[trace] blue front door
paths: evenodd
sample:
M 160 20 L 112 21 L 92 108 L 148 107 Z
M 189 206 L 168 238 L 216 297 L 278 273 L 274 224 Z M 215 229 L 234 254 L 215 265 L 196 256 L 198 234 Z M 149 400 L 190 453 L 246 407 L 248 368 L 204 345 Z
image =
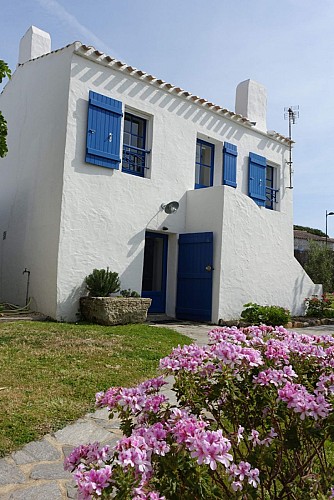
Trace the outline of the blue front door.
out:
M 211 321 L 212 297 L 213 243 L 213 232 L 205 232 L 203 233 L 197 233 L 181 234 L 179 237 L 179 249 L 178 268 L 177 291 L 176 318 L 183 319 L 198 321 Z
M 144 261 L 142 285 L 142 297 L 147 297 L 152 299 L 152 303 L 148 313 L 165 313 L 166 297 L 167 256 L 168 236 L 169 235 L 150 232 L 146 232 L 145 239 Z

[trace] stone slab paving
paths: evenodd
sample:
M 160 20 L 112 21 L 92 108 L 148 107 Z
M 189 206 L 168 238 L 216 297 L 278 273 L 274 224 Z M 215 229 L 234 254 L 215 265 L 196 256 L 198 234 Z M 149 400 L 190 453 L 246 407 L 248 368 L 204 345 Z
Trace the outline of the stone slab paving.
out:
M 119 427 L 120 421 L 115 418 L 109 421 L 107 409 L 100 409 L 95 412 L 86 415 L 74 423 L 52 434 L 46 435 L 42 440 L 29 443 L 20 450 L 0 460 L 0 500 L 63 500 L 77 497 L 73 481 L 70 474 L 63 469 L 63 460 L 76 446 L 96 441 L 113 446 L 122 435 Z M 154 325 L 171 328 L 187 336 L 200 345 L 205 345 L 208 341 L 207 332 L 214 327 L 208 324 L 203 324 L 182 322 Z M 321 335 L 327 333 L 334 334 L 334 325 L 323 325 L 315 327 L 293 330 L 302 333 Z M 176 402 L 174 393 L 170 390 L 174 379 L 168 376 L 168 385 L 163 388 L 164 393 L 170 397 L 171 401 Z

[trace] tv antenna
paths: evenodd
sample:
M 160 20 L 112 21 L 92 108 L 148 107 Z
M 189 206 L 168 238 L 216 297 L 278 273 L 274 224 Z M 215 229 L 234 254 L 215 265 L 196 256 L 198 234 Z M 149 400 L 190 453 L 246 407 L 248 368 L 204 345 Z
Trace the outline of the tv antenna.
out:
M 289 166 L 289 170 L 290 184 L 289 189 L 293 189 L 292 182 L 292 172 L 293 174 L 292 166 L 293 162 L 292 161 L 292 124 L 296 124 L 296 119 L 299 118 L 299 106 L 292 106 L 288 107 L 284 107 L 284 118 L 289 120 L 289 141 L 290 139 L 289 148 L 289 160 L 290 161 L 286 162 Z

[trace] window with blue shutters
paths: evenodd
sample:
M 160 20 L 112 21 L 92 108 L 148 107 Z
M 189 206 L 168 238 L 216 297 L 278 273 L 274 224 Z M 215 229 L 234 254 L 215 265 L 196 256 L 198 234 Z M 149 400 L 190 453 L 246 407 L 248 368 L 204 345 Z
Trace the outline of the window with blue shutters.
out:
M 208 187 L 213 185 L 214 157 L 214 145 L 206 142 L 200 139 L 197 139 L 196 150 L 195 180 L 195 189 L 204 188 Z
M 266 158 L 262 156 L 253 153 L 249 153 L 249 196 L 260 206 L 265 206 L 266 198 Z
M 122 110 L 122 103 L 119 101 L 92 91 L 89 91 L 89 98 L 87 130 L 86 153 L 86 162 L 96 165 L 114 169 L 118 169 L 121 160 L 120 155 L 120 143 Z
M 250 152 L 249 159 L 249 196 L 260 206 L 264 206 L 269 209 L 273 210 L 277 201 L 277 195 L 279 191 L 276 187 L 276 181 L 277 171 L 275 167 L 268 165 L 265 157 Z
M 237 168 L 237 146 L 226 142 L 225 141 L 223 149 L 223 184 L 236 188 L 237 186 L 236 178 Z
M 123 143 L 122 171 L 128 173 L 138 176 L 145 177 L 145 171 L 148 167 L 148 163 L 147 154 L 151 153 L 146 148 L 147 120 L 138 116 L 129 113 L 125 113 L 124 120 Z

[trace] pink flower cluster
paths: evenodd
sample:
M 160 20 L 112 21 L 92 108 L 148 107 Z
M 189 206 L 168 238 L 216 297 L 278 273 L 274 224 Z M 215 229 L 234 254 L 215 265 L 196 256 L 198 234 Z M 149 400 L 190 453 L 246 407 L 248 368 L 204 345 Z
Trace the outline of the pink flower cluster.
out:
M 260 385 L 265 386 L 272 384 L 275 386 L 280 386 L 287 382 L 292 380 L 292 378 L 298 377 L 291 365 L 282 367 L 284 369 L 278 369 L 268 368 L 267 370 L 261 371 L 258 375 L 253 377 L 253 382 Z
M 322 394 L 314 395 L 309 393 L 303 385 L 287 382 L 283 388 L 278 390 L 278 399 L 287 403 L 288 408 L 292 408 L 295 412 L 300 414 L 300 418 L 304 420 L 306 416 L 311 416 L 316 420 L 319 418 L 323 418 L 327 417 L 332 408 L 330 404 L 327 402 Z
M 83 464 L 80 464 L 77 469 L 74 475 L 78 488 L 78 498 L 81 500 L 89 500 L 95 496 L 101 496 L 103 490 L 109 486 L 112 475 L 112 471 L 111 466 L 105 465 L 98 469 L 95 468 L 87 470 Z
M 117 462 L 124 468 L 132 467 L 135 471 L 136 476 L 145 481 L 151 477 L 152 469 L 152 464 L 151 462 L 153 454 L 163 456 L 170 451 L 170 446 L 166 443 L 167 433 L 162 423 L 157 423 L 149 427 L 140 427 L 134 431 L 130 437 L 125 437 L 119 440 L 115 448 L 118 453 L 117 456 Z
M 233 458 L 229 451 L 231 447 L 230 441 L 222 435 L 222 430 L 215 431 L 207 430 L 208 423 L 191 415 L 186 412 L 174 409 L 168 422 L 170 431 L 178 444 L 185 444 L 186 448 L 191 452 L 191 457 L 196 459 L 198 464 L 208 464 L 211 470 L 216 470 L 217 466 L 217 462 L 222 464 L 228 469 Z
M 277 433 L 275 432 L 274 428 L 271 428 L 271 429 L 266 437 L 262 440 L 259 438 L 260 434 L 257 430 L 253 429 L 252 428 L 251 433 L 248 438 L 248 441 L 250 441 L 254 447 L 258 445 L 263 445 L 268 447 L 272 442 L 275 437 L 277 437 Z
M 164 395 L 156 394 L 160 389 L 166 383 L 162 376 L 146 381 L 133 388 L 113 387 L 104 392 L 100 392 L 96 394 L 96 405 L 99 407 L 107 407 L 111 411 L 115 410 L 117 407 L 125 410 L 129 410 L 134 414 L 141 412 L 152 412 L 157 413 L 160 409 L 162 404 L 168 400 Z
M 72 451 L 70 455 L 66 458 L 64 462 L 64 466 L 65 470 L 73 471 L 83 460 L 86 464 L 90 464 L 99 465 L 104 464 L 112 455 L 109 446 L 100 447 L 99 443 L 95 442 L 96 443 L 85 445 L 81 445 Z
M 229 477 L 232 482 L 231 486 L 234 491 L 243 490 L 243 482 L 246 480 L 252 487 L 256 488 L 260 482 L 259 475 L 259 469 L 256 468 L 252 469 L 250 463 L 242 461 L 238 464 L 232 464 L 229 469 Z

